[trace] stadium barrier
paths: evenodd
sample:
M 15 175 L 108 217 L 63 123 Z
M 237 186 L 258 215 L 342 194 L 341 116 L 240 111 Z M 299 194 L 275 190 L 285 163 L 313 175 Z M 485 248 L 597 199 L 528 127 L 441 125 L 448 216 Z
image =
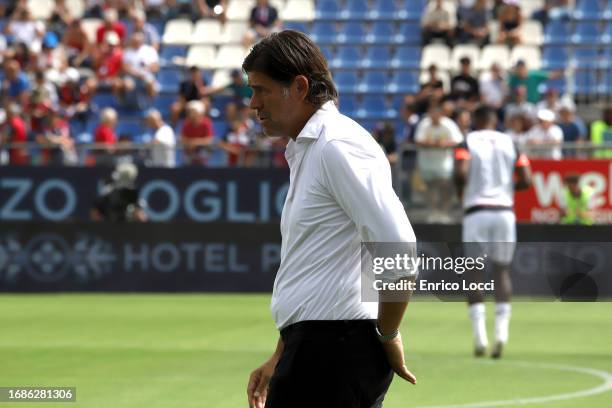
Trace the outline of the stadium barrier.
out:
M 208 223 L 204 224 L 180 222 L 164 223 L 132 223 L 118 224 L 87 222 L 3 222 L 0 232 L 0 292 L 129 291 L 158 292 L 270 292 L 280 260 L 280 236 L 278 223 Z M 530 243 L 519 247 L 515 259 L 513 279 L 516 294 L 551 297 L 551 285 L 558 281 L 565 282 L 567 277 L 592 278 L 597 284 L 597 297 L 612 298 L 612 243 L 608 242 L 612 232 L 610 227 L 552 226 L 518 225 L 518 241 Z M 414 224 L 416 234 L 420 242 L 441 243 L 445 245 L 460 242 L 461 230 L 459 225 Z M 542 267 L 542 252 L 555 254 L 554 262 Z M 571 268 L 559 275 L 563 265 Z

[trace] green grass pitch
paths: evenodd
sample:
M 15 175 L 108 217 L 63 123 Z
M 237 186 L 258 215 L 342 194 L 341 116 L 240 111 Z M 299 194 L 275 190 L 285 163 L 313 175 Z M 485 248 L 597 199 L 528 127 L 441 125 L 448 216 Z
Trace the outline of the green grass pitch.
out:
M 269 295 L 105 295 L 0 295 L 0 386 L 77 386 L 77 403 L 48 403 L 43 406 L 119 408 L 128 407 L 234 408 L 246 406 L 245 386 L 249 372 L 269 356 L 278 338 L 268 310 Z M 612 377 L 604 381 L 598 373 L 612 373 L 612 303 L 556 303 L 514 302 L 509 345 L 502 361 L 471 358 L 471 336 L 465 304 L 415 301 L 410 306 L 402 328 L 407 354 L 407 366 L 419 377 L 417 387 L 401 381 L 396 377 L 386 399 L 385 408 L 444 406 L 483 403 L 475 406 L 514 406 L 520 402 L 529 407 L 612 407 Z M 0 407 L 41 407 L 40 403 L 0 403 Z M 489 328 L 491 333 L 493 309 L 488 303 Z M 539 397 L 538 403 L 519 400 Z M 580 398 L 567 399 L 576 393 L 584 393 Z

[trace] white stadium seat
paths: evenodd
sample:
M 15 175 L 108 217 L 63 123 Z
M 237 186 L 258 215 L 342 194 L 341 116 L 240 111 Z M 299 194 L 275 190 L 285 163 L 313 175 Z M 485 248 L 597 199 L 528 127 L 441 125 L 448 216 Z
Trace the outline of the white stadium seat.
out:
M 508 47 L 504 45 L 486 45 L 481 54 L 480 61 L 478 65 L 478 70 L 488 70 L 493 63 L 497 63 L 502 69 L 508 69 L 510 66 L 510 52 Z
M 85 6 L 83 0 L 67 0 L 66 3 L 67 7 L 71 14 L 74 18 L 81 18 L 83 15 Z
M 432 44 L 423 48 L 422 52 L 421 63 L 421 69 L 427 69 L 430 65 L 435 64 L 440 71 L 444 70 L 445 71 L 449 69 L 450 57 L 450 52 L 449 48 L 445 45 L 437 44 Z
M 314 2 L 311 0 L 288 0 L 281 12 L 281 19 L 284 21 L 314 21 L 315 11 Z
M 186 59 L 186 64 L 188 67 L 195 66 L 208 69 L 213 68 L 216 55 L 214 46 L 210 45 L 194 45 L 189 48 Z
M 231 0 L 229 2 L 226 14 L 228 21 L 234 21 L 236 20 L 241 21 L 246 21 L 249 19 L 251 10 L 254 4 L 254 2 L 250 0 Z
M 197 22 L 191 35 L 191 44 L 216 44 L 223 43 L 223 29 L 221 24 L 218 20 L 214 19 L 205 19 L 197 21 Z
M 240 68 L 247 53 L 249 51 L 240 45 L 222 45 L 219 50 L 213 63 L 213 68 Z
M 540 22 L 535 20 L 529 20 L 524 22 L 521 31 L 521 35 L 522 43 L 528 45 L 541 46 L 543 42 L 543 30 L 542 26 Z
M 230 70 L 218 69 L 214 72 L 210 86 L 214 88 L 222 87 L 227 86 L 230 82 L 231 81 L 230 74 Z
M 450 68 L 453 71 L 460 71 L 460 60 L 462 57 L 466 57 L 470 58 L 472 64 L 472 68 L 475 69 L 478 65 L 480 57 L 480 49 L 475 45 L 467 44 L 462 45 L 458 45 L 453 48 L 452 52 Z
M 187 19 L 175 19 L 167 22 L 164 33 L 161 41 L 165 44 L 190 44 L 193 31 L 193 25 L 191 21 Z
M 526 62 L 528 69 L 541 69 L 541 52 L 539 47 L 526 45 L 518 45 L 513 48 L 510 58 L 510 67 L 514 66 L 519 60 L 523 60 Z
M 42 19 L 46 20 L 50 17 L 53 11 L 54 7 L 54 0 L 28 0 L 27 6 L 31 13 L 34 19 Z
M 249 29 L 248 23 L 244 21 L 231 21 L 226 23 L 223 29 L 223 42 L 231 44 L 240 44 L 245 34 Z

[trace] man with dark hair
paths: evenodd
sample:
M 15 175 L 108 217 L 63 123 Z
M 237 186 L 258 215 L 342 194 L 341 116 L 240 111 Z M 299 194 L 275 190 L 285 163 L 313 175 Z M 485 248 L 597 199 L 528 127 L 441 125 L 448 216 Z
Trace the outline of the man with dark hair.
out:
M 486 253 L 494 271 L 496 308 L 495 333 L 495 344 L 491 354 L 493 358 L 501 358 L 502 350 L 508 339 L 511 308 L 510 301 L 511 293 L 510 268 L 516 240 L 515 216 L 513 212 L 513 199 L 514 191 L 528 188 L 531 184 L 530 164 L 526 156 L 520 153 L 509 135 L 495 131 L 497 123 L 497 115 L 494 109 L 487 106 L 480 106 L 474 113 L 473 120 L 476 130 L 468 134 L 465 141 L 456 148 L 454 175 L 459 194 L 463 201 L 464 214 L 462 235 L 468 256 L 476 257 Z M 472 324 L 474 344 L 474 355 L 478 357 L 483 356 L 488 346 L 485 318 L 484 294 L 480 291 L 470 291 L 468 295 L 469 313 Z M 482 272 L 475 269 L 466 275 L 466 279 L 475 282 L 484 282 Z
M 416 379 L 405 366 L 399 327 L 408 302 L 404 297 L 398 302 L 363 302 L 360 297 L 361 242 L 397 242 L 413 247 L 416 239 L 403 207 L 392 188 L 390 166 L 384 152 L 366 130 L 339 112 L 335 104 L 338 95 L 325 59 L 318 47 L 305 35 L 295 31 L 287 30 L 272 34 L 255 45 L 243 64 L 253 91 L 250 107 L 255 110 L 266 135 L 289 138 L 285 154 L 290 168 L 290 186 L 283 209 L 281 263 L 275 279 L 271 308 L 280 336 L 275 352 L 264 364 L 252 372 L 247 387 L 249 406 L 261 408 L 310 407 L 379 407 L 395 373 L 414 384 Z

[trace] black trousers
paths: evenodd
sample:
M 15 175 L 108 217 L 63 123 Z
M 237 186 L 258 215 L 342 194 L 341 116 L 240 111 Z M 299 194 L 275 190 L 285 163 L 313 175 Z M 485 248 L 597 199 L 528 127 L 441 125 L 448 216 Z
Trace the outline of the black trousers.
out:
M 385 395 L 391 383 L 394 374 L 386 359 L 383 348 L 376 335 L 374 320 L 348 320 L 344 321 L 304 321 L 289 326 L 280 331 L 285 346 L 270 382 L 266 408 L 380 408 Z

